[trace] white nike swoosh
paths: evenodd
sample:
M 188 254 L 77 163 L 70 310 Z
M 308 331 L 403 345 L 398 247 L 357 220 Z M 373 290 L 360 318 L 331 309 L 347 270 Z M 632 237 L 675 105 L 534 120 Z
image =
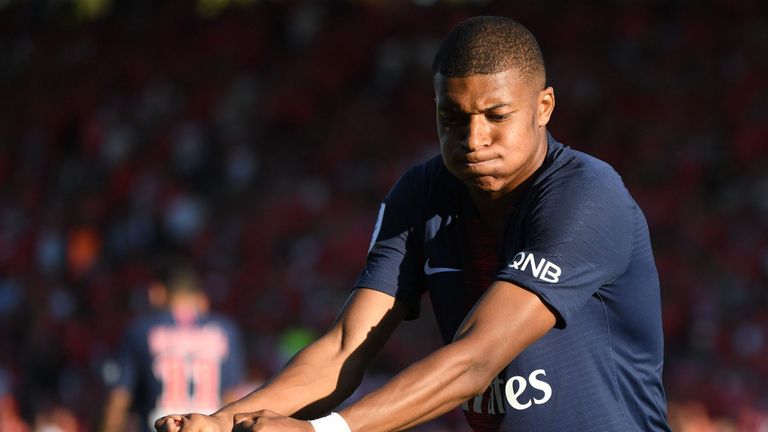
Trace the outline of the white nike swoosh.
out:
M 424 272 L 426 275 L 430 275 L 439 273 L 450 272 L 459 272 L 463 270 L 461 269 L 442 267 L 430 267 L 429 264 L 429 259 L 427 259 L 424 266 Z

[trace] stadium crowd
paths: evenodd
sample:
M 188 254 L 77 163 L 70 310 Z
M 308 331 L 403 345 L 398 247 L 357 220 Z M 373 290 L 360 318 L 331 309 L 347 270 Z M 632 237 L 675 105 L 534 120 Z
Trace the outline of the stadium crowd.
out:
M 621 174 L 649 219 L 662 286 L 666 351 L 665 380 L 673 428 L 678 431 L 768 431 L 768 79 L 768 7 L 760 0 L 568 2 L 372 1 L 344 2 L 282 1 L 113 1 L 100 16 L 82 18 L 67 1 L 0 2 L 0 431 L 89 431 L 97 424 L 115 349 L 127 321 L 147 308 L 146 289 L 155 276 L 154 262 L 169 253 L 191 258 L 203 274 L 214 308 L 233 317 L 246 334 L 250 386 L 274 372 L 301 341 L 328 326 L 362 266 L 379 201 L 406 167 L 437 152 L 430 65 L 438 40 L 455 21 L 476 14 L 508 15 L 528 26 L 541 42 L 558 105 L 549 128 L 560 141 L 609 161 Z M 371 385 L 439 344 L 430 315 L 404 326 L 377 359 Z M 466 430 L 459 413 L 431 423 L 429 431 Z

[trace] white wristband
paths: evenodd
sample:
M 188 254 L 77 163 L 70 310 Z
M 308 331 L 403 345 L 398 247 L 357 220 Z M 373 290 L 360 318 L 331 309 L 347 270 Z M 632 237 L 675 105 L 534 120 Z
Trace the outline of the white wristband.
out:
M 351 430 L 342 416 L 335 412 L 333 412 L 324 417 L 308 421 L 314 428 L 315 432 L 351 432 Z

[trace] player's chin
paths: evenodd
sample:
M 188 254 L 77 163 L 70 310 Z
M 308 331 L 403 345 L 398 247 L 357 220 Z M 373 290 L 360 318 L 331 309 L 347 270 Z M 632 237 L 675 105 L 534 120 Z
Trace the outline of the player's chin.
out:
M 504 186 L 498 174 L 499 171 L 493 162 L 485 162 L 483 163 L 455 163 L 448 166 L 449 171 L 464 182 L 469 187 L 483 191 L 493 192 Z
M 490 193 L 502 191 L 504 184 L 498 178 L 492 175 L 476 175 L 469 178 L 466 182 L 468 186 L 478 191 Z

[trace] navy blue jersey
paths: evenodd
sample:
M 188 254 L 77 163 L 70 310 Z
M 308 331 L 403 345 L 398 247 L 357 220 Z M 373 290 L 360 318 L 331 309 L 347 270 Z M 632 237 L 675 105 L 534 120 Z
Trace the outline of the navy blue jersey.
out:
M 476 212 L 464 184 L 446 170 L 439 156 L 408 171 L 390 192 L 382 204 L 364 271 L 355 286 L 375 289 L 391 295 L 411 306 L 409 319 L 418 315 L 420 296 L 428 292 L 444 342 L 449 343 L 474 303 L 493 280 L 505 280 L 535 293 L 556 313 L 557 326 L 515 358 L 490 384 L 485 393 L 464 403 L 463 408 L 474 431 L 668 431 L 665 396 L 661 380 L 663 352 L 659 285 L 646 220 L 615 171 L 608 164 L 558 143 L 549 135 L 547 156 L 541 168 L 520 188 L 502 238 L 487 238 L 478 227 Z
M 233 323 L 224 317 L 213 315 L 194 318 L 183 324 L 169 312 L 159 312 L 139 319 L 129 327 L 123 339 L 118 360 L 120 374 L 111 386 L 125 388 L 132 393 L 134 407 L 141 417 L 144 430 L 155 430 L 152 426 L 157 418 L 167 414 L 195 412 L 210 414 L 222 405 L 221 393 L 240 384 L 244 374 L 244 363 L 239 333 Z

